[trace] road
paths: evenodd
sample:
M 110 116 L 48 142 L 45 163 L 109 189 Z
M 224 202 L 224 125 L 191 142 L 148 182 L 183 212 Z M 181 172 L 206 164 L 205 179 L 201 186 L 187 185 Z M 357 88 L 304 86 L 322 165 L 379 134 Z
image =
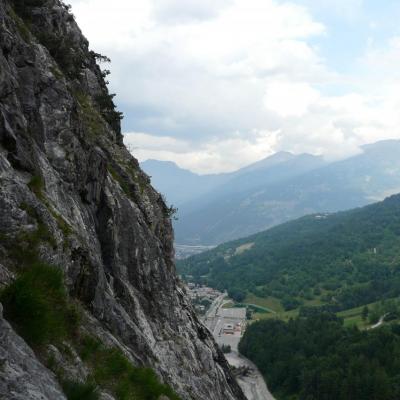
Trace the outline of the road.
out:
M 255 365 L 249 360 L 238 353 L 237 349 L 237 345 L 240 339 L 241 335 L 220 335 L 220 327 L 223 322 L 220 315 L 225 314 L 219 309 L 228 301 L 224 300 L 227 294 L 224 294 L 215 299 L 207 312 L 203 321 L 212 334 L 219 345 L 224 344 L 229 344 L 233 350 L 231 353 L 225 354 L 227 360 L 230 365 L 237 368 L 247 368 L 249 373 L 237 376 L 237 380 L 248 400 L 275 400 L 268 389 L 263 377 Z
M 216 316 L 219 309 L 224 303 L 224 299 L 227 295 L 228 294 L 224 293 L 215 299 L 206 313 L 202 320 L 203 322 L 210 331 L 212 333 L 214 333 L 215 326 L 217 322 L 217 318 Z

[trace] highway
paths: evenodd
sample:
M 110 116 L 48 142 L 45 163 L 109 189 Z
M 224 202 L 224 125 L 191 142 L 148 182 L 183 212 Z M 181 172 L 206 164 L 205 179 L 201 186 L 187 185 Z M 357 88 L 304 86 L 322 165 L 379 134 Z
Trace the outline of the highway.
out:
M 227 295 L 228 294 L 224 293 L 215 299 L 206 313 L 202 320 L 205 325 L 210 331 L 213 335 L 214 334 L 214 330 L 217 322 L 217 313 L 219 309 L 224 303 L 224 299 Z

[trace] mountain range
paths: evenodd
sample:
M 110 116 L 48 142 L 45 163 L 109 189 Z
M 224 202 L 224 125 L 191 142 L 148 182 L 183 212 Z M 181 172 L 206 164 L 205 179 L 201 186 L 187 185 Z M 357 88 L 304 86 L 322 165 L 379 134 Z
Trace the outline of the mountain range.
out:
M 229 180 L 229 174 L 199 175 L 188 170 L 183 169 L 179 167 L 174 163 L 170 161 L 147 160 L 141 163 L 141 167 L 151 178 L 152 183 L 157 189 L 161 193 L 165 196 L 169 204 L 176 206 L 180 206 L 197 198 L 211 191 Z
M 174 202 L 179 208 L 178 219 L 175 223 L 175 235 L 177 244 L 194 245 L 215 245 L 259 232 L 284 222 L 309 214 L 320 212 L 335 212 L 365 205 L 381 200 L 390 195 L 400 192 L 400 141 L 389 140 L 363 146 L 360 153 L 347 159 L 328 163 L 320 157 L 308 154 L 295 155 L 287 152 L 280 152 L 263 160 L 232 173 L 201 176 L 181 169 L 172 163 L 149 161 L 142 163 L 142 169 L 151 175 L 153 185 L 164 194 L 169 202 Z

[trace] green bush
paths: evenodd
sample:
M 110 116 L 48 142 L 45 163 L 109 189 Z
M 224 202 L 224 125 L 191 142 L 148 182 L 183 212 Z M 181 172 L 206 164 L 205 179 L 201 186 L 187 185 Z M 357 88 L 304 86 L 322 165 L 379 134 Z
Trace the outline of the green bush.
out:
M 83 383 L 74 381 L 65 381 L 62 386 L 65 394 L 68 400 L 95 400 L 99 399 L 99 394 L 97 386 L 92 382 L 87 382 Z
M 79 351 L 81 358 L 87 362 L 93 369 L 93 380 L 100 386 L 106 388 L 112 392 L 118 400 L 127 400 L 131 399 L 140 400 L 157 400 L 162 395 L 166 395 L 172 400 L 179 400 L 179 398 L 169 386 L 161 383 L 153 370 L 149 368 L 139 368 L 133 366 L 120 350 L 113 348 L 105 348 L 97 339 L 87 336 L 82 338 Z
M 96 354 L 100 349 L 102 345 L 100 341 L 98 339 L 94 338 L 91 336 L 85 336 L 81 338 L 80 349 L 79 353 L 82 360 L 85 361 Z
M 84 124 L 84 128 L 91 138 L 95 138 L 101 135 L 105 132 L 104 122 L 102 117 L 94 105 L 90 97 L 86 94 L 80 91 L 73 91 L 72 94 L 78 103 L 80 107 L 80 115 Z
M 222 352 L 225 354 L 227 354 L 231 352 L 231 347 L 232 346 L 228 345 L 223 344 L 221 347 Z
M 96 363 L 95 368 L 95 378 L 100 382 L 105 383 L 116 378 L 120 377 L 130 369 L 130 365 L 128 360 L 123 355 L 119 350 L 115 349 L 101 349 L 98 353 L 96 358 L 101 362 Z
M 34 175 L 28 184 L 28 186 L 33 193 L 40 199 L 44 198 L 43 197 L 44 181 L 42 177 L 38 175 Z
M 113 99 L 115 96 L 115 94 L 103 93 L 95 97 L 96 102 L 100 108 L 100 111 L 103 117 L 116 132 L 120 133 L 121 130 L 120 126 L 120 122 L 123 118 L 123 113 L 116 110 L 116 106 L 114 103 Z
M 12 5 L 16 14 L 26 23 L 23 25 L 17 23 L 18 28 L 25 39 L 26 40 L 30 38 L 30 33 L 26 25 L 31 29 L 41 44 L 45 46 L 60 68 L 65 74 L 71 78 L 78 78 L 82 67 L 83 57 L 77 49 L 71 34 L 65 34 L 58 36 L 52 33 L 46 32 L 38 26 L 35 30 L 35 22 L 33 10 L 35 8 L 45 6 L 47 0 L 12 0 Z M 67 19 L 71 22 L 74 18 L 73 15 L 69 14 Z M 69 13 L 70 8 L 69 6 L 64 6 Z
M 79 78 L 79 75 L 82 69 L 83 57 L 80 53 L 75 44 L 72 35 L 55 36 L 55 34 L 47 32 L 36 32 L 36 35 L 41 44 L 46 47 L 50 54 L 54 59 L 62 72 L 70 78 Z
M 21 18 L 29 20 L 31 19 L 31 12 L 33 8 L 43 6 L 46 2 L 46 0 L 12 0 L 11 3 L 12 4 L 15 11 Z
M 19 17 L 13 9 L 10 9 L 10 15 L 13 19 L 20 34 L 23 39 L 28 43 L 30 43 L 31 39 L 31 34 L 27 26 L 21 17 Z
M 157 376 L 153 370 L 148 368 L 134 368 L 129 375 L 129 379 L 132 384 L 137 388 L 139 393 L 141 394 L 141 398 L 145 400 L 156 400 L 162 395 L 168 396 L 171 400 L 178 399 L 177 395 L 173 392 L 171 388 L 167 385 L 160 383 Z
M 4 304 L 4 317 L 13 324 L 20 335 L 32 346 L 39 346 L 48 343 L 53 343 L 68 337 L 74 333 L 79 323 L 79 315 L 76 309 L 67 303 L 67 297 L 63 282 L 63 276 L 60 269 L 42 263 L 36 263 L 29 268 L 23 271 L 14 282 L 0 292 L 0 301 Z
M 131 197 L 131 193 L 130 188 L 126 180 L 109 164 L 107 167 L 107 168 L 114 180 L 118 182 L 120 185 L 125 194 L 129 197 Z

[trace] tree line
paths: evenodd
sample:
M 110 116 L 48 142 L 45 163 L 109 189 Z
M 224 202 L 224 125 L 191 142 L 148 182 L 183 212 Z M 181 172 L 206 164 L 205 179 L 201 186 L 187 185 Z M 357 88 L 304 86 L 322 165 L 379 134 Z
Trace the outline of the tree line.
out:
M 398 400 L 400 396 L 400 325 L 395 324 L 372 330 L 361 331 L 357 328 L 345 328 L 341 319 L 329 312 L 323 312 L 313 315 L 291 319 L 288 323 L 278 320 L 265 320 L 254 323 L 249 326 L 239 346 L 240 352 L 253 361 L 258 367 L 264 376 L 271 391 L 280 400 Z

